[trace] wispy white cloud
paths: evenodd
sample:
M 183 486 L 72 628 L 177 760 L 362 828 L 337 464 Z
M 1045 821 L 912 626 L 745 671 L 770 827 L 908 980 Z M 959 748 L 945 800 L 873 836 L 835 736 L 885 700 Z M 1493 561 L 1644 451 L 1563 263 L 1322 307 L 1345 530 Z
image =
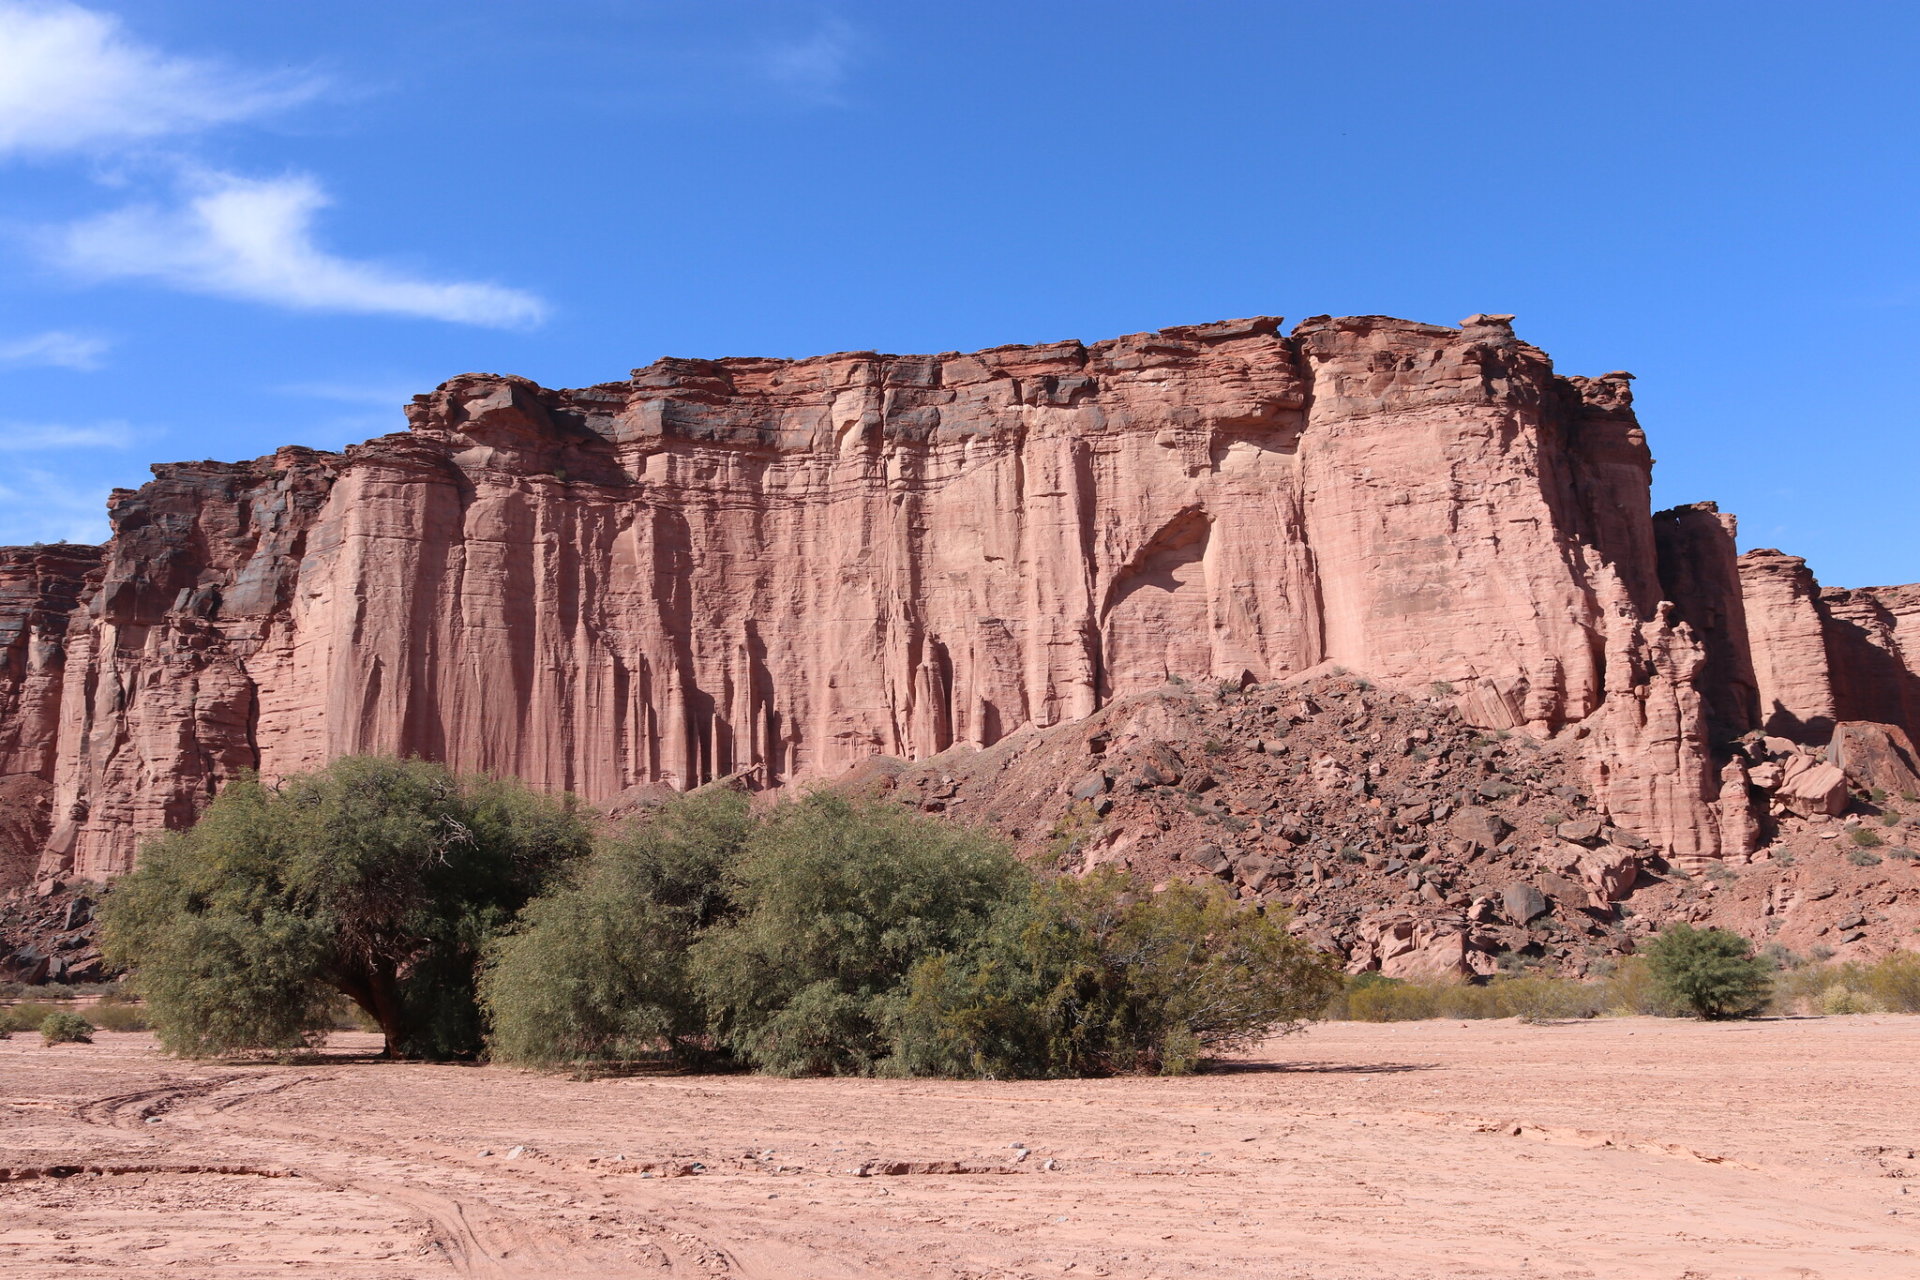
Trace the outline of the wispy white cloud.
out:
M 349 404 L 396 410 L 410 402 L 413 395 L 431 390 L 434 384 L 431 379 L 413 383 L 387 382 L 306 382 L 290 384 L 274 388 L 282 394 Z
M 0 0 L 0 154 L 29 155 L 98 149 L 191 132 L 251 117 L 313 97 L 323 87 L 319 77 L 252 74 L 214 61 L 173 56 L 133 39 L 115 16 L 59 0 Z
M 826 17 L 812 31 L 796 37 L 769 41 L 761 45 L 752 61 L 758 72 L 773 84 L 799 97 L 835 105 L 863 43 L 857 29 L 840 18 Z
M 95 545 L 106 540 L 110 532 L 105 503 L 111 488 L 104 484 L 74 484 L 70 479 L 44 470 L 9 468 L 0 473 L 0 545 L 18 545 L 39 542 L 71 542 Z
M 103 337 L 55 330 L 8 340 L 0 340 L 0 364 L 16 366 L 48 366 L 82 371 L 100 368 L 101 357 L 111 344 Z
M 126 448 L 134 443 L 136 436 L 132 428 L 124 422 L 107 422 L 89 425 L 51 424 L 32 424 L 0 421 L 0 452 L 26 452 L 78 448 Z
M 485 282 L 436 281 L 330 253 L 314 242 L 313 216 L 330 201 L 315 179 L 302 175 L 256 180 L 219 172 L 193 175 L 185 201 L 177 206 L 135 205 L 67 226 L 52 238 L 56 261 L 79 275 L 96 280 L 149 279 L 183 290 L 303 310 L 408 315 L 493 327 L 518 327 L 538 323 L 546 316 L 546 304 L 530 293 Z

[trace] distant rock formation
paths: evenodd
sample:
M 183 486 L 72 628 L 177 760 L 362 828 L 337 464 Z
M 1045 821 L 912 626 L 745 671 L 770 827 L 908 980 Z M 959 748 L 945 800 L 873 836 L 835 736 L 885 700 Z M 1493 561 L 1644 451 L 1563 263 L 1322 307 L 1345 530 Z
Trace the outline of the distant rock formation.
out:
M 1480 727 L 1579 737 L 1598 812 L 1678 859 L 1721 854 L 1729 740 L 1753 729 L 1818 744 L 1843 719 L 1920 728 L 1920 586 L 1822 593 L 1796 558 L 1734 551 L 1732 520 L 1707 506 L 1650 512 L 1650 454 L 1631 408 L 1630 376 L 1563 377 L 1500 316 L 1473 316 L 1456 329 L 1379 317 L 1238 320 L 1118 338 L 917 357 L 848 353 L 805 359 L 662 360 L 619 383 L 555 392 L 519 378 L 464 374 L 407 407 L 411 429 L 332 454 L 292 448 L 253 462 L 169 464 L 142 490 L 115 492 L 107 546 L 0 549 L 0 890 L 37 874 L 106 879 L 127 869 L 143 836 L 189 822 L 224 780 L 247 768 L 280 775 L 353 752 L 413 753 L 605 801 L 653 783 L 682 787 L 746 770 L 761 786 L 836 775 L 877 754 L 913 759 L 1067 722 L 1170 677 L 1263 682 L 1331 663 L 1398 687 L 1454 689 L 1461 714 Z

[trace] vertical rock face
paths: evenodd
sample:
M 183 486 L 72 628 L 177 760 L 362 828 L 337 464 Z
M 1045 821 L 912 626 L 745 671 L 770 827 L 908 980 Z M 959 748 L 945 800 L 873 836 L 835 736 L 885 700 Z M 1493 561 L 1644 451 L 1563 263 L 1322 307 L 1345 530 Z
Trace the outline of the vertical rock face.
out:
M 1824 743 L 1837 720 L 1837 711 L 1826 646 L 1826 625 L 1817 583 L 1802 558 L 1767 549 L 1750 551 L 1740 558 L 1739 566 L 1753 665 L 1759 696 L 1759 726 L 1773 735 Z
M 1591 714 L 1604 698 L 1605 637 L 1611 624 L 1628 625 L 1642 602 L 1642 555 L 1631 529 L 1644 531 L 1651 458 L 1628 412 L 1625 380 L 1594 384 L 1557 379 L 1543 353 L 1515 339 L 1505 317 L 1482 317 L 1457 330 L 1373 318 L 1308 320 L 1298 337 L 1312 386 L 1312 407 L 1299 447 L 1306 541 L 1318 565 L 1326 657 L 1385 679 L 1460 682 L 1476 690 L 1492 728 L 1525 723 L 1549 730 Z
M 1920 628 L 1920 586 L 1826 590 L 1820 596 L 1824 637 L 1837 711 L 1842 720 L 1889 721 L 1920 731 Z
M 1659 512 L 1653 522 L 1662 595 L 1674 603 L 1677 617 L 1688 624 L 1703 643 L 1704 657 L 1698 681 L 1707 714 L 1709 735 L 1714 743 L 1723 744 L 1760 725 L 1759 694 L 1755 679 L 1752 641 L 1748 632 L 1740 563 L 1736 550 L 1737 522 L 1733 515 L 1719 511 L 1716 503 L 1700 502 Z
M 1765 696 L 1794 716 L 1836 715 L 1832 680 L 1820 704 L 1802 667 L 1860 631 L 1870 663 L 1840 681 L 1849 699 L 1880 698 L 1875 654 L 1907 662 L 1920 612 L 1893 589 L 1830 607 L 1806 579 L 1732 559 L 1731 528 L 1708 508 L 1650 515 L 1648 453 L 1625 374 L 1564 378 L 1500 316 L 1474 316 L 1457 329 L 1377 317 L 1313 318 L 1287 336 L 1267 317 L 1115 338 L 917 357 L 848 353 L 805 360 L 662 360 L 623 382 L 564 392 L 490 374 L 458 377 L 408 407 L 410 429 L 332 455 L 292 449 L 247 464 L 177 464 L 111 501 L 115 537 L 39 610 L 65 622 L 64 667 L 9 667 L 0 705 L 0 746 L 51 800 L 41 868 L 99 878 L 126 870 L 142 835 L 183 824 L 239 769 L 285 774 L 351 752 L 413 753 L 605 801 L 641 784 L 687 785 L 746 770 L 763 785 L 836 774 L 877 754 L 920 757 L 1074 719 L 1167 679 L 1265 680 L 1329 662 L 1422 690 L 1452 686 L 1475 724 L 1587 735 L 1597 802 L 1677 856 L 1720 851 L 1720 735 L 1749 728 Z
M 69 620 L 103 558 L 99 548 L 63 545 L 0 549 L 0 888 L 29 879 L 50 828 L 52 784 Z

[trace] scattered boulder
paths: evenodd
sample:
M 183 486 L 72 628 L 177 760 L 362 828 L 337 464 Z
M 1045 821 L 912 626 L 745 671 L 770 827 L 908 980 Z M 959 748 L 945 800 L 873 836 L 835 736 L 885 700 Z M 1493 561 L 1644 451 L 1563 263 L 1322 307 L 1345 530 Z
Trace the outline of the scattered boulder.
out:
M 1920 758 L 1906 732 L 1898 726 L 1862 721 L 1845 721 L 1835 727 L 1828 749 L 1828 761 L 1865 789 L 1879 789 L 1891 796 L 1920 793 Z
M 1096 773 L 1087 776 L 1075 784 L 1070 791 L 1070 797 L 1076 801 L 1091 801 L 1105 795 L 1109 784 L 1109 778 L 1103 773 Z
M 1556 829 L 1556 833 L 1561 839 L 1578 844 L 1588 844 L 1598 841 L 1605 825 L 1600 818 L 1589 817 L 1562 822 Z
M 1358 927 L 1359 937 L 1348 967 L 1355 972 L 1376 967 L 1387 977 L 1430 981 L 1462 978 L 1478 970 L 1468 959 L 1467 932 L 1459 921 L 1401 911 L 1379 915 L 1361 921 Z
M 1231 874 L 1233 867 L 1232 861 L 1224 851 L 1214 844 L 1203 844 L 1194 852 L 1193 859 L 1194 863 L 1211 874 L 1218 876 L 1227 876 Z
M 1844 812 L 1848 802 L 1847 774 L 1834 764 L 1811 764 L 1787 777 L 1775 791 L 1775 797 L 1784 809 L 1803 817 L 1836 816 Z
M 1504 818 L 1487 807 L 1470 805 L 1462 808 L 1454 814 L 1450 825 L 1453 832 L 1460 837 L 1486 849 L 1497 848 L 1513 828 Z
M 1545 895 L 1534 885 L 1523 882 L 1515 882 L 1502 891 L 1502 904 L 1508 919 L 1518 925 L 1524 925 L 1546 912 L 1548 905 Z

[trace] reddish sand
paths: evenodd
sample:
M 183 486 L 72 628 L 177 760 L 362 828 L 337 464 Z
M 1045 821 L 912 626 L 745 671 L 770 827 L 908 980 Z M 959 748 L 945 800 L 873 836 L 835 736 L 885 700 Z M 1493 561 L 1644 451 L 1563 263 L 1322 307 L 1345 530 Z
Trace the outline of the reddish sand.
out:
M 1228 1071 L 1191 1078 L 1015 1084 L 665 1077 L 572 1081 L 495 1068 L 393 1065 L 360 1059 L 371 1039 L 344 1035 L 317 1062 L 288 1066 L 184 1064 L 161 1057 L 146 1034 L 102 1034 L 98 1044 L 47 1049 L 24 1034 L 0 1048 L 0 1275 L 40 1277 L 279 1277 L 305 1270 L 331 1277 L 937 1277 L 1414 1277 L 1909 1278 L 1920 1275 L 1920 1108 L 1913 1089 L 1920 1019 L 1885 1016 L 1712 1025 L 1638 1018 L 1536 1027 L 1507 1022 L 1324 1026 L 1268 1045 Z M 855 1175 L 870 1160 L 906 1171 Z

